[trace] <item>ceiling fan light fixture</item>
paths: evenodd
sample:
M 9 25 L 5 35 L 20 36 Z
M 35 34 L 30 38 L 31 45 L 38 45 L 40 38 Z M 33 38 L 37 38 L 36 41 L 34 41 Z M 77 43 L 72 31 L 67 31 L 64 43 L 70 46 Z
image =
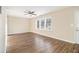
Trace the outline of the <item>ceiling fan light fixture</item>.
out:
M 34 15 L 34 16 L 38 14 L 35 14 L 35 11 L 24 11 L 25 14 L 23 15 L 32 15 L 30 16 Z

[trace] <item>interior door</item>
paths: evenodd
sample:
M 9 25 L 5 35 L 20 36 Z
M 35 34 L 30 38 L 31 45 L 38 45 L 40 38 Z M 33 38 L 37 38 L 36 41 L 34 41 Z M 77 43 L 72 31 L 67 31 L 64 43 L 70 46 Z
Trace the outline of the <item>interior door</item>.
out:
M 79 45 L 79 27 L 77 27 L 76 32 L 76 41 Z
M 76 35 L 75 33 L 76 37 L 76 43 L 78 43 L 79 45 L 79 10 L 76 10 L 75 13 L 75 23 L 76 31 L 75 29 Z

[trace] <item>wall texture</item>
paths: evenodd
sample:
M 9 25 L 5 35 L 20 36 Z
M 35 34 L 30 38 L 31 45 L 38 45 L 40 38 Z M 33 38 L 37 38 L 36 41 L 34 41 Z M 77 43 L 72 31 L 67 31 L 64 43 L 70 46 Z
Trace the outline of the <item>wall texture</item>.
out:
M 31 23 L 31 31 L 36 33 L 50 37 L 59 39 L 64 41 L 73 42 L 74 43 L 75 42 L 74 37 L 74 20 L 73 9 L 71 8 L 68 8 L 54 12 L 51 12 L 47 14 L 43 15 L 44 16 L 52 16 L 53 17 L 52 21 L 53 20 L 52 24 L 53 23 L 52 29 L 53 27 L 53 31 L 50 32 L 48 31 L 39 30 L 35 29 L 35 23 L 36 19 L 35 18 L 31 20 L 30 25 Z
M 8 24 L 7 22 L 8 26 L 8 34 L 23 33 L 28 32 L 29 32 L 29 19 L 23 18 L 13 16 L 9 16 L 8 14 L 7 18 Z

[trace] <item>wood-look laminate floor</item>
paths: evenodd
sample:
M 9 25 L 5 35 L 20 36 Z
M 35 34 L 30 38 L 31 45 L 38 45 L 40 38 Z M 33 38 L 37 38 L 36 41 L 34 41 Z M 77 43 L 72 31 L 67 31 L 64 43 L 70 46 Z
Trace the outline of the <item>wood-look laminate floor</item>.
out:
M 23 34 L 19 34 L 11 35 L 8 36 L 7 47 L 7 53 L 74 53 L 74 52 L 78 53 L 79 51 L 79 45 L 66 42 L 51 38 L 43 36 L 38 34 L 32 33 L 27 33 Z

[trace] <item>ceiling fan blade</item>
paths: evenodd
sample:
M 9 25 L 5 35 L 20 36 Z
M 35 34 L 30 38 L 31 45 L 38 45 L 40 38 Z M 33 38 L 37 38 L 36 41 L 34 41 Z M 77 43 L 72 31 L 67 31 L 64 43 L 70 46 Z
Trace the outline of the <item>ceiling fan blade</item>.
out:
M 36 14 L 31 14 L 34 15 L 38 15 Z
M 23 15 L 27 15 L 29 14 L 25 14 Z

